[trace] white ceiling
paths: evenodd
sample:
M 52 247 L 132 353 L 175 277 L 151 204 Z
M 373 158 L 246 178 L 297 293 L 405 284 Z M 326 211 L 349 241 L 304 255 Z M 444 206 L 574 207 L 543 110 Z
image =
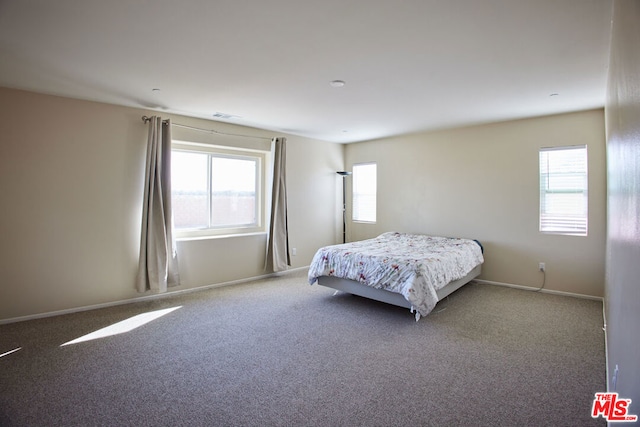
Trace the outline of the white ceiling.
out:
M 222 121 L 337 142 L 354 142 L 413 132 L 597 108 L 604 106 L 611 12 L 611 0 L 151 0 L 0 0 L 0 86 L 213 119 L 216 112 L 237 116 Z M 343 88 L 330 87 L 330 82 L 337 79 L 347 82 Z

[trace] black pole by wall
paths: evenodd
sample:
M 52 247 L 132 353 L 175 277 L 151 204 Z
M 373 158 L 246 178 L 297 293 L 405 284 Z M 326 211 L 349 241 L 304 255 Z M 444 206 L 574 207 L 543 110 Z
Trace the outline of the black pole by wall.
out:
M 346 243 L 346 177 L 352 174 L 352 172 L 342 171 L 338 171 L 337 174 L 341 175 L 343 179 L 343 205 L 342 209 L 343 221 L 343 243 Z

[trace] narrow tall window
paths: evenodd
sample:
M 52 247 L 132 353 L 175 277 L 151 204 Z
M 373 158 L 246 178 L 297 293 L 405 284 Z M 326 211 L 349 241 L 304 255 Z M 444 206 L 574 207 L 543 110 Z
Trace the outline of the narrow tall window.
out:
M 376 163 L 367 163 L 365 164 L 358 164 L 353 166 L 353 202 L 352 217 L 354 221 L 367 222 L 376 222 L 376 203 L 377 181 L 377 167 Z
M 547 148 L 541 149 L 539 154 L 540 168 L 540 219 L 539 228 L 542 233 L 575 235 L 586 236 L 588 229 L 588 201 L 587 146 L 578 146 Z

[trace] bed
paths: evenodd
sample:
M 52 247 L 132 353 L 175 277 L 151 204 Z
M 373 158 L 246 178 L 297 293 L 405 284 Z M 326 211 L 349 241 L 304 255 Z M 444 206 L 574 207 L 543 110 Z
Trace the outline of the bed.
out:
M 308 280 L 311 285 L 317 283 L 323 286 L 410 309 L 418 320 L 432 311 L 438 301 L 442 299 L 479 275 L 484 261 L 482 245 L 476 240 L 391 232 L 386 232 L 373 239 L 323 247 L 316 252 L 309 269 Z

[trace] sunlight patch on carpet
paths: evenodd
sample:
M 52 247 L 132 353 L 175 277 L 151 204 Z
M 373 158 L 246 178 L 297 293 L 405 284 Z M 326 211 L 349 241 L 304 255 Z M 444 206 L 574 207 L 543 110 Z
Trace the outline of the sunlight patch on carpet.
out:
M 4 353 L 2 354 L 0 354 L 0 358 L 8 355 L 18 351 L 22 349 L 23 348 L 19 347 L 17 348 L 12 350 Z
M 140 314 L 88 334 L 63 344 L 60 346 L 64 346 L 115 335 L 129 332 L 182 307 L 181 305 L 176 307 L 154 311 Z

